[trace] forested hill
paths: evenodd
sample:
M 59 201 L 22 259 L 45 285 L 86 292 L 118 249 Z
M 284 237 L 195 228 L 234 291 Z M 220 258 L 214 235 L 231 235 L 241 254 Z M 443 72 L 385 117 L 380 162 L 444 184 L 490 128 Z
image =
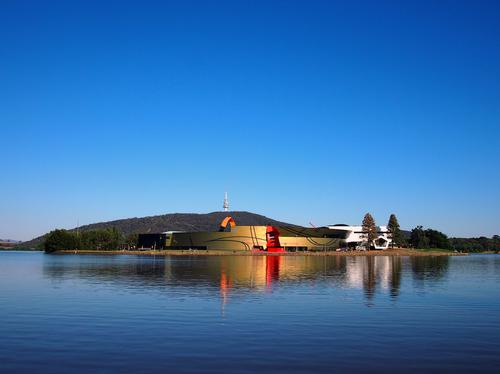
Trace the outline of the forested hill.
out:
M 288 223 L 277 221 L 261 215 L 249 212 L 241 211 L 233 211 L 231 212 L 214 212 L 206 214 L 184 213 L 177 213 L 137 218 L 131 218 L 91 224 L 79 227 L 79 231 L 116 228 L 125 235 L 143 233 L 157 233 L 167 231 L 216 231 L 219 227 L 220 222 L 228 215 L 231 215 L 238 225 L 289 225 Z M 30 240 L 19 245 L 24 248 L 33 248 L 37 247 L 43 242 L 44 236 Z M 70 230 L 68 231 L 73 231 L 77 228 Z

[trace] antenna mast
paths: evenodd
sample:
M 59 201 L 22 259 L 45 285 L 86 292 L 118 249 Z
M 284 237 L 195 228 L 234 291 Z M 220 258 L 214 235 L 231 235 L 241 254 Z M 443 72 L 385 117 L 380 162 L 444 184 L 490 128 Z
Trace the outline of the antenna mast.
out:
M 224 197 L 223 208 L 226 213 L 229 209 L 229 204 L 227 194 L 227 192 L 225 192 Z

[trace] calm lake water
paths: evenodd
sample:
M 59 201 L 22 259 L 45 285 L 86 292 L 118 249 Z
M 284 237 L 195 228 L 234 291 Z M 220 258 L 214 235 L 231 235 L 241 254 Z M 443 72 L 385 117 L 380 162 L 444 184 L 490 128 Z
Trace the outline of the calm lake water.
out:
M 500 256 L 480 255 L 465 257 L 210 257 L 156 257 L 134 256 L 53 255 L 19 252 L 0 252 L 0 372 L 113 372 L 122 371 L 194 373 L 293 373 L 347 371 L 370 372 L 403 370 L 407 372 L 500 372 Z

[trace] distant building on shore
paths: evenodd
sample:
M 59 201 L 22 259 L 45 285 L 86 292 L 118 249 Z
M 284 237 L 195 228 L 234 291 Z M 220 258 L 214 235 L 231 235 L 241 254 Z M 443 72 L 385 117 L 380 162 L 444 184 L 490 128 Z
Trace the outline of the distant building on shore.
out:
M 331 229 L 346 231 L 345 241 L 349 247 L 356 247 L 360 246 L 367 241 L 367 232 L 363 230 L 362 225 L 335 224 L 327 226 Z M 389 230 L 388 230 L 387 226 L 377 226 L 377 231 L 378 237 L 369 245 L 373 248 L 379 250 L 383 250 L 387 249 L 392 241 Z
M 344 239 L 345 231 L 333 229 L 327 227 L 315 228 L 308 228 L 297 226 L 251 225 L 237 226 L 232 216 L 226 216 L 220 224 L 218 231 L 169 231 L 161 233 L 155 233 L 139 234 L 137 249 L 173 249 L 188 250 L 193 249 L 200 250 L 284 252 L 289 251 L 317 251 L 336 250 L 345 246 Z

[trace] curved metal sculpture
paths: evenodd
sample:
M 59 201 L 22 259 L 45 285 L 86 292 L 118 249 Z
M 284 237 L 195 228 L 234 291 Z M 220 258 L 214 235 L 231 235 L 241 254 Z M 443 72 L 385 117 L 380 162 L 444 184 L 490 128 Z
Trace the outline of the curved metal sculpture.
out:
M 225 232 L 228 225 L 229 224 L 231 229 L 235 227 L 236 225 L 235 221 L 234 220 L 231 216 L 226 216 L 220 224 L 219 232 Z

